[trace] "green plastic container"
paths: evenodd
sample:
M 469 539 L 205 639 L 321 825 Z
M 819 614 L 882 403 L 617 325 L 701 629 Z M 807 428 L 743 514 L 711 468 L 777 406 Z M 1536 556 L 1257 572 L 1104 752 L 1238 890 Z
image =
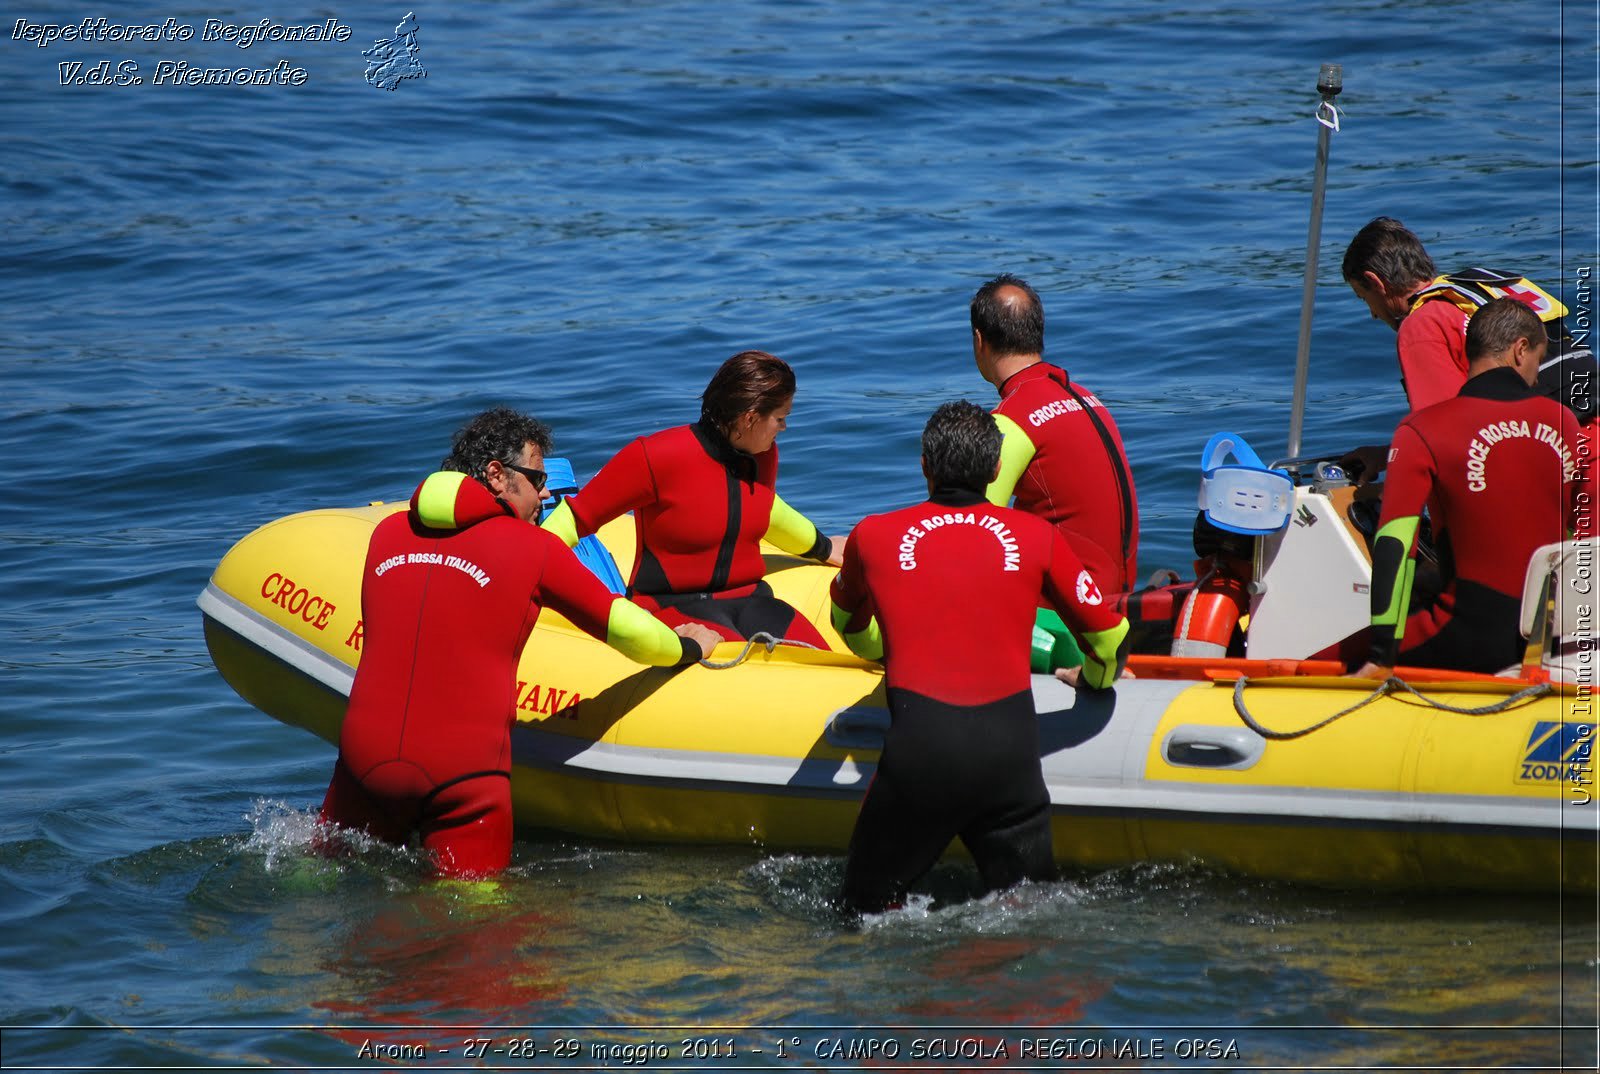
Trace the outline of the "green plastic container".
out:
M 1038 674 L 1047 674 L 1059 668 L 1079 667 L 1083 662 L 1083 654 L 1074 637 L 1060 616 L 1054 610 L 1041 608 L 1036 611 L 1036 619 L 1033 629 L 1030 662 L 1031 671 Z

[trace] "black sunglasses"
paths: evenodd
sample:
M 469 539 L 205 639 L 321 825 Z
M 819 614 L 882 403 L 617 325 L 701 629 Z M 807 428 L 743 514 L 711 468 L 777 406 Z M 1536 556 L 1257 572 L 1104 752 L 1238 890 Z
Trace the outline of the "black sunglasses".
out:
M 545 471 L 529 468 L 515 464 L 502 462 L 502 466 L 519 473 L 531 483 L 535 491 L 542 491 L 546 485 L 547 475 Z

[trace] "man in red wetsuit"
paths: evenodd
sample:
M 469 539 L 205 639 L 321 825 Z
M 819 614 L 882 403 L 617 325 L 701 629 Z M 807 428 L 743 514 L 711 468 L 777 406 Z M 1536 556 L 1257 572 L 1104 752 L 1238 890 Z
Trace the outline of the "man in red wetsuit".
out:
M 843 566 L 831 589 L 833 622 L 854 653 L 884 662 L 892 726 L 852 835 L 839 906 L 848 911 L 877 912 L 902 901 L 909 886 L 934 865 L 952 838 L 961 837 L 990 890 L 1054 876 L 1049 798 L 1043 780 L 1026 636 L 1040 596 L 1061 612 L 1087 654 L 1079 681 L 1090 690 L 1112 687 L 1124 661 L 1128 622 L 1112 610 L 1091 575 L 1058 530 L 1034 515 L 986 502 L 983 492 L 1000 466 L 1001 434 L 990 414 L 964 400 L 939 407 L 924 429 L 922 462 L 930 493 L 926 503 L 863 519 L 848 539 Z
M 1585 344 L 1566 333 L 1563 318 L 1567 310 L 1555 297 L 1518 274 L 1478 268 L 1442 276 L 1419 238 L 1398 220 L 1379 216 L 1363 227 L 1349 243 L 1341 265 L 1344 279 L 1373 315 L 1394 329 L 1402 383 L 1411 413 L 1457 395 L 1468 376 L 1466 329 L 1472 312 L 1497 296 L 1514 298 L 1529 306 L 1542 322 L 1548 345 L 1537 379 L 1538 390 L 1572 408 L 1581 426 L 1588 426 L 1596 415 L 1599 386 L 1594 358 Z M 1359 449 L 1344 460 L 1355 478 L 1370 482 L 1383 467 L 1387 451 L 1383 445 Z
M 984 491 L 989 502 L 1004 506 L 1014 495 L 1016 508 L 1050 521 L 1070 544 L 1104 594 L 1129 592 L 1135 576 L 1138 538 L 1137 504 L 1132 475 L 1114 419 L 1098 398 L 1070 379 L 1064 370 L 1043 360 L 1044 316 L 1040 297 L 1024 280 L 1006 273 L 982 285 L 970 304 L 973 354 L 980 374 L 998 389 L 1001 399 L 993 412 L 1003 435 L 1000 472 Z
M 484 876 L 500 871 L 509 863 L 513 827 L 509 784 L 517 661 L 543 606 L 550 605 L 581 628 L 641 663 L 670 667 L 699 660 L 716 642 L 714 634 L 695 626 L 674 632 L 629 601 L 613 596 L 558 538 L 532 525 L 544 496 L 543 456 L 552 441 L 545 425 L 503 407 L 481 413 L 455 436 L 451 455 L 415 490 L 408 511 L 387 517 L 374 529 L 362 574 L 363 650 L 340 735 L 339 758 L 321 810 L 322 819 L 401 844 L 415 833 L 446 875 Z
M 1397 428 L 1389 458 L 1382 513 L 1373 551 L 1371 655 L 1356 675 L 1386 678 L 1395 663 L 1493 673 L 1517 663 L 1522 654 L 1519 618 L 1522 585 L 1529 558 L 1539 546 L 1568 537 L 1579 510 L 1578 425 L 1571 410 L 1533 389 L 1548 341 L 1537 313 L 1514 298 L 1492 299 L 1473 315 L 1464 337 L 1469 375 L 1458 396 L 1415 411 Z M 1411 558 L 1424 504 L 1428 507 L 1440 556 L 1443 590 L 1431 604 L 1407 616 L 1414 565 Z

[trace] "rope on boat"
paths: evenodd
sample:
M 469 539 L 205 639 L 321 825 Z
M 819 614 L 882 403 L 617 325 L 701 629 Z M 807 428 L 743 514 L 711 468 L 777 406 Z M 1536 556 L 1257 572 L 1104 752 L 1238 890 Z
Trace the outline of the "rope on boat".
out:
M 777 637 L 767 632 L 755 632 L 745 643 L 738 655 L 726 661 L 712 661 L 704 658 L 698 662 L 701 666 L 714 670 L 721 670 L 731 668 L 743 662 L 749 655 L 755 645 L 762 643 L 769 654 L 780 644 L 817 650 L 818 646 L 799 640 Z
M 1553 687 L 1547 683 L 1533 684 L 1492 703 L 1481 706 L 1455 706 L 1428 697 L 1400 678 L 1392 676 L 1381 683 L 1368 695 L 1354 704 L 1304 729 L 1286 732 L 1269 729 L 1260 724 L 1248 711 L 1243 697 L 1248 678 L 1242 675 L 1235 684 L 1233 700 L 1235 710 L 1247 727 L 1265 739 L 1274 740 L 1288 740 L 1308 735 L 1351 713 L 1367 706 L 1383 696 L 1399 693 L 1410 694 L 1426 705 L 1443 711 L 1472 716 L 1490 715 L 1511 710 L 1553 692 Z
M 1218 570 L 1218 555 L 1209 556 L 1207 570 L 1197 579 L 1184 603 L 1181 623 L 1173 642 L 1172 651 L 1177 656 L 1179 642 L 1190 641 L 1189 633 L 1195 604 L 1194 596 L 1199 593 L 1202 587 Z

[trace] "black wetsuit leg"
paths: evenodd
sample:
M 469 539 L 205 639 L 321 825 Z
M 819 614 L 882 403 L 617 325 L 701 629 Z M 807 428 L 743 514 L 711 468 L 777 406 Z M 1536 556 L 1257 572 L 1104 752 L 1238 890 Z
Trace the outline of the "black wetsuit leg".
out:
M 819 648 L 828 648 L 827 644 L 815 627 L 791 605 L 776 596 L 769 584 L 764 580 L 755 584 L 751 593 L 736 596 L 701 594 L 664 594 L 651 597 L 661 606 L 671 608 L 690 618 L 726 627 L 744 639 L 763 632 L 771 637 L 803 642 Z
M 938 824 L 925 808 L 903 794 L 892 776 L 881 765 L 865 796 L 851 837 L 843 882 L 837 902 L 843 910 L 874 913 L 902 905 L 911 885 L 936 863 L 957 831 L 952 824 Z
M 1002 811 L 961 832 L 961 838 L 977 864 L 986 891 L 1004 890 L 1026 880 L 1049 881 L 1057 878 L 1050 824 L 1050 805 L 1041 774 L 1038 780 L 1037 797 L 1028 797 L 1019 786 L 1014 800 Z
M 1030 691 L 979 707 L 952 706 L 905 690 L 891 689 L 888 694 L 893 717 L 878 770 L 865 798 L 852 838 L 840 902 L 847 908 L 875 912 L 902 901 L 908 888 L 934 864 L 951 839 L 959 835 L 974 858 L 987 890 L 1006 887 L 1026 879 L 1047 880 L 1055 876 L 1049 826 L 1049 802 L 1041 771 L 1037 724 Z

